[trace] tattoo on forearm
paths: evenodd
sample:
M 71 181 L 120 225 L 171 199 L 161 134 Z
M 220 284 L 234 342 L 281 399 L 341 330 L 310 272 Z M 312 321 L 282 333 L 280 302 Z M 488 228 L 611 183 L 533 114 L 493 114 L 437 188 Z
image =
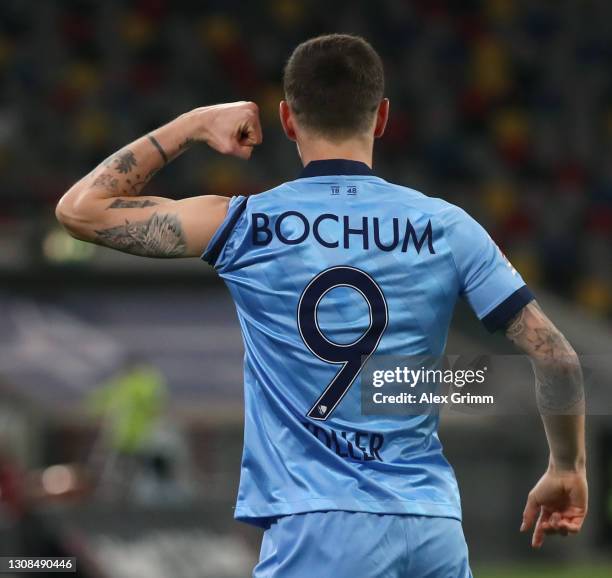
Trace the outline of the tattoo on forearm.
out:
M 108 166 L 112 165 L 117 172 L 123 174 L 127 174 L 131 172 L 133 168 L 137 166 L 137 160 L 133 152 L 129 149 L 124 149 L 108 159 Z
M 154 213 L 148 220 L 131 222 L 127 220 L 121 225 L 101 230 L 96 230 L 96 239 L 98 243 L 121 251 L 137 255 L 162 258 L 177 257 L 184 255 L 186 251 L 186 242 L 178 215 Z
M 538 406 L 542 413 L 561 413 L 568 412 L 574 408 L 584 400 L 584 390 L 580 365 L 576 364 L 573 368 L 569 368 L 552 367 L 545 369 L 539 368 L 536 364 L 536 394 Z
M 102 188 L 113 196 L 134 196 L 139 195 L 145 186 L 158 171 L 160 167 L 156 166 L 145 173 L 144 168 L 152 166 L 147 162 L 140 168 L 143 159 L 136 156 L 142 154 L 140 144 L 126 147 L 108 157 L 88 175 L 90 179 L 89 188 Z M 148 141 L 157 149 L 165 165 L 171 160 L 168 154 L 153 135 L 147 135 Z M 179 145 L 177 154 L 172 154 L 173 159 L 192 143 L 192 139 L 187 138 Z M 146 160 L 150 159 L 147 155 Z
M 123 188 L 119 189 L 119 178 L 115 177 L 109 173 L 103 173 L 95 177 L 89 188 L 98 187 L 102 187 L 109 192 L 115 195 L 137 196 L 152 177 L 156 174 L 157 170 L 152 170 L 143 177 L 140 173 L 136 173 L 133 178 L 125 177 L 122 183 Z
M 91 187 L 103 187 L 108 191 L 112 193 L 118 193 L 119 180 L 115 177 L 109 173 L 102 173 L 95 177 L 92 183 Z
M 196 142 L 194 138 L 187 138 L 179 144 L 179 151 L 183 151 L 191 146 Z
M 549 413 L 564 412 L 576 407 L 584 400 L 583 377 L 579 360 L 572 347 L 561 333 L 550 321 L 534 301 L 521 310 L 508 327 L 506 334 L 514 343 L 529 355 L 535 368 L 537 401 L 540 411 Z
M 123 208 L 144 208 L 158 205 L 158 203 L 147 199 L 145 200 L 128 200 L 117 198 L 106 209 Z
M 150 135 L 147 135 L 148 138 L 152 144 L 153 144 L 160 154 L 164 162 L 166 165 L 169 161 L 168 157 L 165 151 L 154 136 Z
M 136 196 L 141 192 L 144 187 L 150 180 L 159 170 L 155 169 L 150 171 L 143 178 L 140 173 L 135 174 L 134 181 L 128 177 L 126 180 L 127 189 L 125 189 L 123 194 Z

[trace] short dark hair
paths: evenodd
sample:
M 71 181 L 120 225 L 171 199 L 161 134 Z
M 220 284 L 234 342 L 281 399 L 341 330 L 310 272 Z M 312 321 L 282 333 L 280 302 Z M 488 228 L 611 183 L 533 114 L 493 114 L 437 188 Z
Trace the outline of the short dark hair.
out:
M 310 39 L 297 46 L 289 58 L 284 71 L 284 87 L 285 97 L 301 126 L 327 137 L 334 138 L 350 137 L 365 131 L 371 126 L 375 112 L 383 97 L 384 91 L 384 72 L 380 56 L 366 40 L 358 36 L 343 34 L 331 34 Z

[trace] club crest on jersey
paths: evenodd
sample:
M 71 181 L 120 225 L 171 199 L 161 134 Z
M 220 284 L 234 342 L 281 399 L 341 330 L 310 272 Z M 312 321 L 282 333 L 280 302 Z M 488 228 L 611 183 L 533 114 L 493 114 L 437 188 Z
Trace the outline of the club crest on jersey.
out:
M 320 405 L 318 406 L 318 410 L 320 414 L 321 415 L 325 415 L 325 414 L 327 411 L 328 407 L 325 405 Z
M 504 253 L 499 247 L 495 244 L 499 253 L 504 261 L 506 265 L 510 270 L 513 276 L 515 276 L 519 273 L 517 271 Z

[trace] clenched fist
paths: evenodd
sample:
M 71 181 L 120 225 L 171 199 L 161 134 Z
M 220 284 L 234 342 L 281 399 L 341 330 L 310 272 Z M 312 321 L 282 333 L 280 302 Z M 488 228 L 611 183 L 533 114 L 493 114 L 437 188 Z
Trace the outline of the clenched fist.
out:
M 216 105 L 195 109 L 188 114 L 194 125 L 194 135 L 196 140 L 205 142 L 211 147 L 221 153 L 235 156 L 245 159 L 250 158 L 254 146 L 259 145 L 262 141 L 262 131 L 259 116 L 258 106 L 252 102 L 239 101 L 239 102 Z

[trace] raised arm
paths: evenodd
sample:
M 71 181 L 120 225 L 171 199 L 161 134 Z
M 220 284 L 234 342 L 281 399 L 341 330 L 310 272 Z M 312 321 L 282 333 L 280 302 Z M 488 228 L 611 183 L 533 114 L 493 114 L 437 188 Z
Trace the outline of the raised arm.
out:
M 582 371 L 577 355 L 567 340 L 547 317 L 536 302 L 533 301 L 524 307 L 509 325 L 506 334 L 531 360 L 536 374 L 536 398 L 547 436 L 550 453 L 548 469 L 530 493 L 523 516 L 521 531 L 527 531 L 535 524 L 532 545 L 537 548 L 543 544 L 545 534 L 564 534 L 580 532 L 587 510 L 588 494 L 585 469 L 585 409 Z
M 74 237 L 136 255 L 164 258 L 199 256 L 210 240 L 226 215 L 229 198 L 209 195 L 175 201 L 167 198 L 140 195 L 144 187 L 157 172 L 196 142 L 204 142 L 219 152 L 249 159 L 254 146 L 260 143 L 262 139 L 257 107 L 253 102 L 239 102 L 195 109 L 129 144 L 108 158 L 69 189 L 62 197 L 56 208 L 56 217 Z

